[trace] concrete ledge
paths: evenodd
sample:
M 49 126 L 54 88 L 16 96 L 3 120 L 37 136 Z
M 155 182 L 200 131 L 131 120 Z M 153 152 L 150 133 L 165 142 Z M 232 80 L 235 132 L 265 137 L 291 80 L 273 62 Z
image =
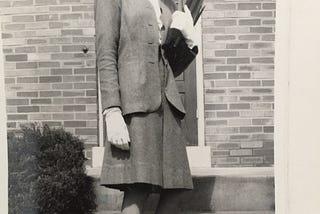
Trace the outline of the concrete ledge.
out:
M 193 177 L 209 177 L 216 176 L 237 177 L 274 177 L 274 168 L 272 167 L 249 167 L 227 168 L 223 168 L 195 167 L 191 167 L 191 173 Z M 87 168 L 87 174 L 92 177 L 99 178 L 101 173 L 101 167 L 95 167 L 93 168 Z

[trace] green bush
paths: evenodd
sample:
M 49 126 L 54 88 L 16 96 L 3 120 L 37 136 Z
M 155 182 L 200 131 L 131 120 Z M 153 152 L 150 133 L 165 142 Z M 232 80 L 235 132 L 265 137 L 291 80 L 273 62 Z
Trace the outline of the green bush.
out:
M 10 209 L 11 213 L 32 213 L 55 214 L 83 214 L 92 213 L 96 207 L 93 183 L 93 179 L 85 174 L 84 162 L 86 159 L 83 152 L 84 149 L 83 142 L 76 137 L 62 129 L 57 129 L 51 130 L 47 125 L 41 129 L 34 126 L 31 128 L 22 128 L 22 137 L 10 136 L 8 144 L 13 146 L 9 146 L 9 163 L 10 168 L 9 177 L 10 187 L 12 190 L 10 196 Z M 22 175 L 26 168 L 29 179 Z M 19 182 L 17 187 L 13 187 Z M 23 165 L 29 165 L 25 168 Z M 24 205 L 20 204 L 22 200 Z

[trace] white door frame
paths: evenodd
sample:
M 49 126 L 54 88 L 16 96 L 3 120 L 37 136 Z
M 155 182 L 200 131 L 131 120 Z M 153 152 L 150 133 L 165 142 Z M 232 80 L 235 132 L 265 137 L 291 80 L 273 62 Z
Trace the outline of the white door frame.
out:
M 6 120 L 7 122 L 6 113 L 5 90 L 4 72 L 3 51 L 1 27 L 1 24 L 0 27 L 0 131 L 1 129 L 0 136 L 0 148 L 1 146 L 0 153 L 0 212 L 3 213 L 8 213 L 8 169 L 7 148 L 7 131 Z

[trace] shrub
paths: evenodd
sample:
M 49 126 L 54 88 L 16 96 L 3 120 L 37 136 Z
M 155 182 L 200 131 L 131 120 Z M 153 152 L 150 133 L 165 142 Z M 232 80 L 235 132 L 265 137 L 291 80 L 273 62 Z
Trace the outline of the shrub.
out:
M 83 214 L 92 213 L 96 208 L 93 184 L 93 179 L 85 174 L 84 162 L 86 159 L 83 152 L 84 148 L 83 143 L 80 139 L 67 132 L 62 129 L 57 129 L 51 130 L 48 126 L 44 126 L 42 130 L 34 126 L 31 128 L 22 128 L 22 137 L 13 137 L 14 141 L 18 141 L 22 144 L 33 145 L 27 151 L 25 155 L 26 159 L 30 162 L 30 170 L 32 185 L 30 185 L 30 180 L 23 180 L 25 188 L 23 193 L 24 197 L 28 199 L 38 213 L 51 214 Z M 11 185 L 15 181 L 17 177 L 20 178 L 22 170 L 17 173 L 17 169 L 15 174 L 11 174 Z M 16 145 L 8 150 L 14 149 L 19 152 L 23 146 L 19 147 Z M 15 195 L 14 199 L 16 200 L 12 205 L 19 203 L 16 199 L 21 199 Z M 12 161 L 12 168 L 16 168 L 13 164 L 20 164 L 16 161 Z M 18 188 L 14 192 L 19 195 Z M 11 154 L 8 159 L 14 159 Z M 15 150 L 10 153 L 14 154 Z

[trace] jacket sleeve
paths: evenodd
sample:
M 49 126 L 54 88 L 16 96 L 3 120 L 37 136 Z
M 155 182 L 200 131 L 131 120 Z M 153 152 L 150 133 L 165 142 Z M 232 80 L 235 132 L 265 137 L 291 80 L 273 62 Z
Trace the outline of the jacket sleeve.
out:
M 181 32 L 179 30 L 172 28 L 171 27 L 168 31 L 166 42 L 163 48 L 164 48 L 165 54 L 168 61 L 175 77 L 179 76 L 191 63 L 195 58 L 198 52 L 198 48 L 199 47 L 195 46 L 191 49 L 189 48 L 184 39 Z M 175 41 L 178 41 L 174 38 L 181 38 L 177 44 Z
M 110 107 L 117 106 L 121 107 L 120 94 L 120 90 L 118 78 L 117 62 L 118 54 L 118 47 L 120 31 L 120 9 L 121 11 L 119 0 L 96 0 L 95 5 L 95 17 L 96 49 L 97 61 L 98 73 L 100 81 L 100 86 L 102 107 L 102 111 Z

